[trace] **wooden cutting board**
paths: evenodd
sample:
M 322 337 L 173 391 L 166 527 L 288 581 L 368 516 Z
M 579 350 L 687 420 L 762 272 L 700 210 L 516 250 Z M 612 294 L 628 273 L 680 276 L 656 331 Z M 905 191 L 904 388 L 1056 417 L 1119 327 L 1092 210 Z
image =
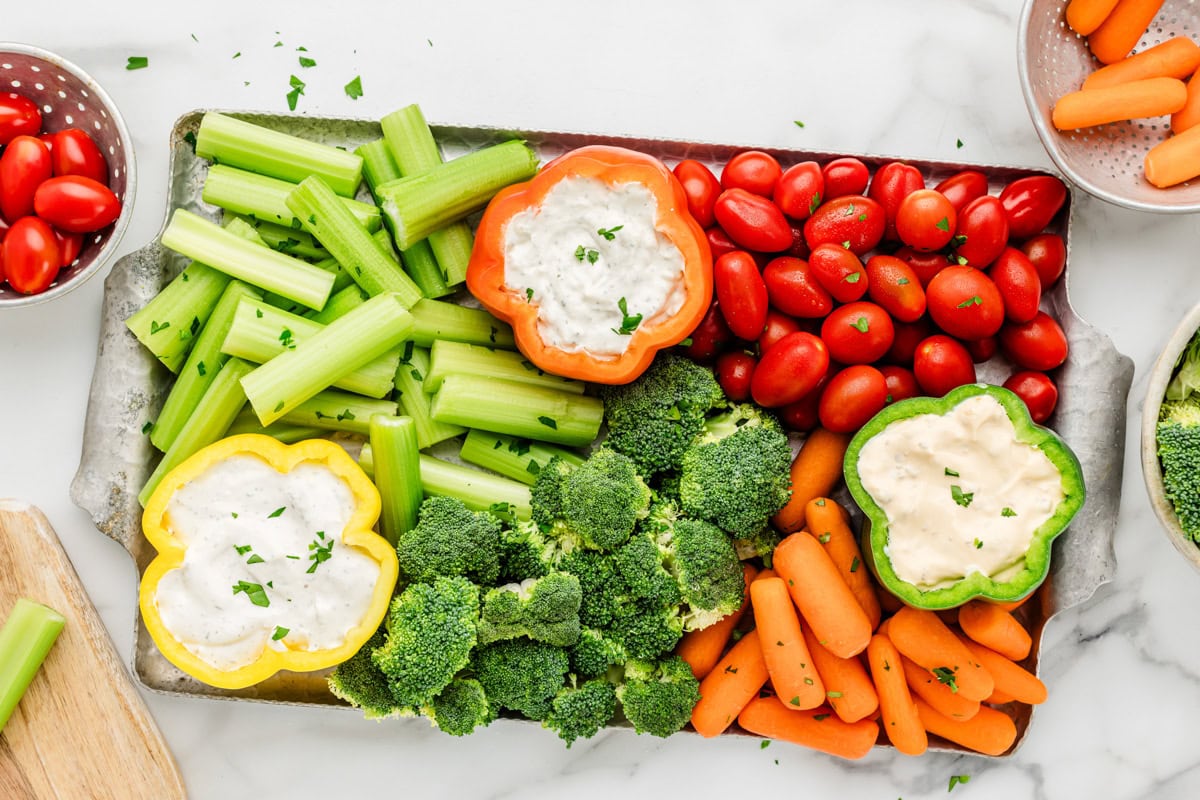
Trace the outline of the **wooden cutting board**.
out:
M 35 507 L 19 501 L 0 499 L 0 621 L 5 619 L 19 596 L 52 606 L 66 618 L 66 624 L 50 654 L 0 736 L 0 796 L 3 800 L 101 798 L 148 798 L 163 800 L 186 797 L 183 781 L 165 741 L 132 682 L 78 576 L 45 516 Z

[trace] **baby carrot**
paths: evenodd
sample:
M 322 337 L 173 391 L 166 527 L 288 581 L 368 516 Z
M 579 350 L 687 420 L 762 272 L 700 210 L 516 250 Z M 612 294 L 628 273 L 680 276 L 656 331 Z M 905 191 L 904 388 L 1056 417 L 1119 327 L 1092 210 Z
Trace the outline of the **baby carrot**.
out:
M 731 635 L 749 606 L 750 598 L 749 588 L 751 581 L 755 579 L 757 571 L 753 565 L 743 564 L 744 577 L 746 582 L 746 591 L 742 605 L 738 610 L 706 628 L 685 633 L 675 650 L 692 669 L 693 673 L 698 680 L 703 679 L 718 662 Z
M 773 557 L 773 565 L 779 576 L 786 581 L 793 600 L 821 642 L 835 655 L 845 658 L 861 653 L 869 642 L 873 626 L 833 562 L 816 539 L 804 532 L 791 534 L 776 547 Z
M 834 433 L 819 426 L 807 436 L 791 466 L 791 496 L 788 502 L 771 520 L 776 529 L 784 533 L 799 531 L 805 524 L 805 507 L 811 499 L 829 495 L 842 477 L 845 452 L 851 438 L 850 434 Z
M 1147 153 L 1144 162 L 1145 175 L 1148 181 L 1158 187 L 1163 188 L 1187 181 L 1200 175 L 1200 126 L 1196 126 L 1169 138 L 1158 144 Z
M 1012 702 L 1016 699 L 998 690 L 996 690 L 984 701 L 988 704 L 993 705 L 1002 705 Z
M 770 578 L 777 578 L 778 574 L 773 569 L 767 568 L 758 572 L 752 581 L 764 580 Z
M 1057 130 L 1070 130 L 1090 127 L 1123 120 L 1173 114 L 1183 107 L 1187 98 L 1187 91 L 1183 82 L 1175 78 L 1158 77 L 1128 82 L 1102 88 L 1072 92 L 1059 99 L 1052 112 L 1052 121 Z
M 1070 0 L 1066 10 L 1066 19 L 1069 26 L 1077 33 L 1086 36 L 1092 33 L 1109 15 L 1117 4 L 1118 0 Z
M 1200 80 L 1195 76 L 1200 73 L 1199 68 L 1187 82 L 1187 99 L 1183 108 L 1171 116 L 1171 128 L 1173 133 L 1178 134 L 1200 123 Z
M 854 723 L 846 723 L 830 713 L 827 707 L 797 712 L 790 711 L 776 697 L 760 697 L 752 700 L 738 717 L 738 723 L 745 730 L 764 737 L 790 742 L 848 759 L 862 758 L 871 750 L 878 736 L 878 724 L 869 720 L 861 720 Z
M 885 636 L 874 635 L 867 648 L 868 664 L 879 700 L 884 732 L 897 750 L 908 755 L 920 755 L 927 749 L 928 743 L 925 730 L 918 715 L 904 674 L 900 655 L 891 641 Z
M 978 701 L 969 700 L 963 697 L 931 672 L 924 669 L 906 657 L 900 656 L 906 681 L 913 692 L 940 713 L 952 719 L 962 720 L 969 719 L 978 712 L 980 705 Z
M 971 601 L 958 609 L 958 622 L 963 631 L 970 639 L 1015 661 L 1025 659 L 1031 650 L 1032 640 L 1030 635 L 1011 613 L 985 602 Z
M 859 658 L 855 657 L 844 659 L 831 653 L 817 641 L 809 625 L 802 619 L 802 631 L 811 656 L 824 685 L 829 704 L 842 721 L 851 723 L 868 717 L 878 709 L 878 697 L 871 679 Z
M 872 630 L 878 626 L 881 616 L 880 604 L 869 569 L 865 565 L 855 536 L 849 527 L 844 509 L 834 500 L 822 497 L 814 499 L 807 504 L 805 512 L 808 531 L 821 544 L 839 571 L 870 621 Z
M 1032 704 L 1044 703 L 1048 695 L 1045 684 L 1032 674 L 1001 654 L 969 640 L 963 641 L 973 655 L 988 671 L 992 675 L 995 685 L 995 689 L 1017 701 Z
M 1005 602 L 990 600 L 985 601 L 998 608 L 1007 611 L 1012 612 L 1023 606 L 1029 600 L 1036 596 L 1037 592 L 1035 590 L 1025 597 L 1018 600 Z
M 740 639 L 700 683 L 701 698 L 692 711 L 692 724 L 697 732 L 706 737 L 713 737 L 723 732 L 733 721 L 750 700 L 754 698 L 768 679 L 768 673 L 759 642 L 757 631 L 752 630 Z
M 897 612 L 889 621 L 888 636 L 900 652 L 922 667 L 930 671 L 969 700 L 982 701 L 992 693 L 995 684 L 987 670 L 982 667 L 962 642 L 933 612 L 906 607 Z
M 984 706 L 970 720 L 958 721 L 942 715 L 918 697 L 915 704 L 922 723 L 928 732 L 970 749 L 987 755 L 998 756 L 1009 749 L 1016 737 L 1016 728 L 1013 720 L 1001 711 Z
M 1083 82 L 1082 89 L 1088 91 L 1131 81 L 1155 77 L 1188 78 L 1200 65 L 1200 46 L 1185 36 L 1172 38 L 1136 54 L 1091 73 Z
M 798 710 L 815 708 L 825 701 L 825 690 L 802 635 L 799 618 L 784 581 L 778 577 L 755 580 L 751 586 L 751 599 L 759 641 L 774 690 L 787 708 Z
M 1105 20 L 1088 37 L 1088 46 L 1099 61 L 1105 64 L 1111 64 L 1127 56 L 1136 45 L 1165 0 L 1120 0 Z

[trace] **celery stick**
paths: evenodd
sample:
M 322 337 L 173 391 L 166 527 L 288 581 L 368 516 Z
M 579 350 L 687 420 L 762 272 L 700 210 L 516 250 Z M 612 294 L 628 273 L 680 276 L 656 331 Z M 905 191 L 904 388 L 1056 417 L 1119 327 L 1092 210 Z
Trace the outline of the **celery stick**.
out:
M 448 284 L 453 287 L 463 283 L 466 279 L 466 273 L 474 243 L 474 237 L 470 224 L 461 220 L 429 234 L 428 241 Z
M 313 426 L 296 425 L 281 420 L 265 427 L 260 424 L 252 408 L 247 405 L 238 414 L 226 433 L 227 436 L 250 433 L 270 436 L 285 444 L 290 444 L 309 439 L 322 437 L 329 431 Z
M 495 474 L 483 472 L 444 461 L 425 454 L 420 454 L 420 474 L 423 491 L 429 495 L 441 495 L 455 497 L 473 510 L 488 511 L 504 516 L 513 515 L 522 520 L 531 518 L 531 494 L 529 486 Z
M 344 376 L 395 348 L 409 337 L 413 318 L 394 294 L 386 293 L 375 297 L 331 323 L 302 344 L 277 356 L 245 377 L 243 383 L 247 397 L 264 425 L 268 425 Z
M 334 275 L 315 266 L 248 241 L 185 209 L 177 209 L 162 236 L 162 245 L 253 285 L 319 310 L 328 298 L 334 282 Z
M 192 262 L 140 310 L 126 319 L 126 325 L 139 341 L 151 351 L 171 372 L 178 373 L 193 343 L 193 338 L 208 319 L 230 280 L 229 276 L 204 264 Z
M 232 323 L 240 299 L 262 300 L 260 294 L 240 281 L 232 280 L 229 284 L 200 333 L 177 379 L 168 394 L 150 435 L 151 443 L 161 451 L 168 450 L 196 406 L 228 357 L 220 350 Z
M 366 294 L 356 283 L 334 293 L 321 311 L 317 312 L 308 312 L 306 319 L 325 325 L 342 316 L 349 311 L 363 304 L 368 298 Z
M 207 112 L 202 120 L 196 139 L 196 154 L 202 158 L 294 182 L 298 182 L 310 175 L 321 175 L 338 194 L 347 197 L 354 196 L 361 180 L 362 160 L 359 156 L 331 146 L 293 136 L 214 112 Z
M 538 158 L 522 141 L 514 140 L 488 147 L 440 165 L 427 172 L 387 183 L 378 189 L 383 213 L 391 220 L 393 237 L 402 251 L 426 237 L 432 232 L 462 218 L 486 204 L 499 190 L 513 183 L 529 179 L 537 172 Z
M 526 484 L 533 485 L 541 471 L 552 458 L 557 457 L 574 466 L 582 464 L 584 459 L 572 451 L 523 438 L 518 438 L 472 429 L 465 436 L 459 455 L 463 460 L 496 472 Z
M 222 225 L 227 228 L 233 220 L 240 220 L 254 229 L 265 245 L 279 252 L 309 261 L 319 261 L 330 257 L 329 253 L 314 240 L 312 236 L 302 229 L 285 226 L 224 210 L 222 217 Z
M 0 731 L 2 731 L 26 690 L 31 683 L 65 624 L 65 618 L 55 610 L 24 598 L 18 598 L 0 633 Z
M 515 349 L 515 340 L 510 326 L 498 320 L 485 310 L 467 307 L 448 302 L 422 298 L 411 310 L 414 320 L 412 339 L 419 347 L 431 347 L 435 340 L 442 339 L 505 349 Z
M 360 145 L 354 152 L 363 159 L 363 177 L 373 195 L 378 186 L 402 177 L 401 173 L 385 140 L 379 139 Z
M 199 450 L 222 438 L 247 400 L 239 381 L 253 370 L 253 366 L 238 358 L 230 358 L 220 369 L 215 380 L 211 383 L 171 445 L 165 453 L 139 494 L 138 499 L 143 508 L 156 487 L 169 472 Z
M 589 444 L 596 438 L 603 416 L 603 402 L 597 398 L 505 380 L 492 379 L 459 373 L 445 376 L 439 391 L 432 396 L 431 415 L 436 421 L 573 446 Z
M 342 205 L 327 184 L 317 177 L 310 177 L 302 181 L 287 197 L 288 207 L 300 218 L 303 225 L 343 266 L 350 274 L 353 280 L 372 296 L 385 292 L 394 292 L 407 309 L 422 297 L 419 287 L 402 270 L 389 252 L 365 230 Z
M 423 492 L 420 479 L 419 456 L 415 424 L 410 417 L 371 416 L 369 433 L 373 457 L 374 481 L 380 492 L 382 508 L 380 531 L 394 546 L 402 534 L 416 526 L 418 508 L 423 500 Z
M 213 165 L 209 170 L 203 187 L 202 198 L 205 202 L 235 213 L 289 228 L 299 229 L 300 221 L 286 205 L 285 198 L 297 184 L 222 165 Z M 379 209 L 373 205 L 345 197 L 339 197 L 340 201 L 355 217 L 372 232 L 381 228 L 381 217 Z
M 463 433 L 466 428 L 434 421 L 430 414 L 431 396 L 424 391 L 423 382 L 430 365 L 429 349 L 415 346 L 410 340 L 403 346 L 399 366 L 395 375 L 395 387 L 402 412 L 413 419 L 417 433 L 418 446 L 423 449 Z
M 545 372 L 537 367 L 519 352 L 498 350 L 483 346 L 437 339 L 431 347 L 431 365 L 424 384 L 425 391 L 430 393 L 437 392 L 447 374 L 463 373 L 481 377 L 502 379 L 581 394 L 587 386 L 584 382 L 565 378 Z
M 280 421 L 291 424 L 318 428 L 328 431 L 342 431 L 366 436 L 369 432 L 370 419 L 375 415 L 396 416 L 398 409 L 397 403 L 391 400 L 375 399 L 327 388 L 280 417 Z

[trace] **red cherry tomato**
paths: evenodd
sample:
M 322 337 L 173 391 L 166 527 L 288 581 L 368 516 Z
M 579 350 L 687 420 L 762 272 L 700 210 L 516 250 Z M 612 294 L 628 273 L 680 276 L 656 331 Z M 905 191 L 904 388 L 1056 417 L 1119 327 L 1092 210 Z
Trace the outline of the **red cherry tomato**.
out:
M 870 364 L 882 358 L 892 345 L 895 333 L 893 321 L 884 309 L 872 302 L 860 301 L 844 305 L 836 309 L 825 319 L 821 329 L 821 338 L 825 343 L 833 360 L 845 364 Z
M 743 402 L 749 400 L 752 376 L 758 361 L 751 355 L 743 351 L 734 351 L 722 354 L 716 361 L 715 370 L 716 379 L 729 400 L 735 402 Z
M 998 342 L 995 336 L 992 336 L 981 339 L 965 341 L 964 344 L 971 356 L 974 363 L 979 364 L 987 361 L 995 355 L 998 349 Z
M 919 189 L 909 194 L 900 202 L 895 223 L 898 239 L 918 251 L 931 251 L 940 250 L 948 244 L 953 236 L 957 221 L 957 210 L 943 194 L 931 189 Z
M 913 397 L 920 396 L 921 390 L 912 371 L 903 367 L 894 365 L 885 365 L 878 368 L 886 380 L 887 392 L 886 400 L 888 404 Z
M 784 406 L 799 400 L 815 388 L 829 369 L 829 353 L 822 340 L 806 332 L 800 331 L 784 337 L 762 356 L 752 378 L 751 395 L 756 404 L 771 408 Z
M 71 128 L 59 131 L 53 135 L 52 140 L 48 147 L 51 153 L 52 167 L 54 176 L 77 175 L 90 178 L 107 186 L 108 180 L 108 169 L 107 162 L 102 152 L 89 135 L 80 129 Z
M 999 198 L 1007 220 L 1010 234 L 1013 238 L 1024 239 L 1039 233 L 1049 224 L 1065 202 L 1067 194 L 1066 186 L 1058 178 L 1048 175 L 1036 175 L 1015 180 L 1001 191 Z
M 1041 283 L 1035 268 L 1022 251 L 1008 246 L 993 263 L 987 272 L 1001 294 L 1006 318 L 1011 322 L 1020 323 L 1030 321 L 1037 314 L 1041 298 Z
M 721 191 L 720 183 L 710 169 L 704 163 L 686 158 L 675 166 L 673 173 L 683 187 L 687 202 L 689 212 L 699 225 L 709 229 L 714 223 L 713 208 L 717 197 Z
M 14 221 L 3 243 L 3 272 L 12 288 L 19 293 L 31 295 L 45 291 L 53 282 L 58 272 L 61 260 L 56 237 L 51 226 L 41 219 L 30 215 Z
M 864 365 L 853 365 L 847 367 L 831 378 L 820 399 L 819 406 L 819 416 L 822 426 L 833 432 L 846 433 L 856 431 L 860 428 L 886 405 L 888 394 L 887 382 L 883 374 L 875 367 Z
M 831 364 L 829 370 L 809 393 L 795 402 L 779 408 L 777 412 L 781 423 L 786 430 L 808 432 L 817 427 L 819 423 L 819 404 L 825 388 L 837 369 L 836 365 Z
M 935 333 L 934 329 L 927 316 L 910 323 L 898 322 L 894 324 L 895 333 L 893 343 L 886 355 L 887 361 L 900 365 L 912 365 L 915 349 L 924 340 Z
M 1038 274 L 1043 292 L 1053 285 L 1064 272 L 1066 263 L 1066 248 L 1061 236 L 1052 233 L 1037 235 L 1025 242 L 1021 249 L 1030 260 Z
M 697 327 L 690 333 L 691 344 L 686 347 L 686 354 L 695 361 L 709 361 L 725 349 L 733 339 L 733 335 L 726 324 L 715 300 Z
M 42 119 L 41 113 L 36 103 L 25 97 L 13 92 L 0 92 L 0 146 L 6 145 L 19 136 L 36 136 L 41 129 Z
M 824 190 L 824 178 L 820 167 L 815 161 L 807 161 L 793 165 L 783 172 L 776 185 L 773 196 L 774 201 L 786 215 L 795 220 L 805 220 L 820 205 Z
M 793 317 L 772 309 L 768 309 L 766 320 L 763 332 L 758 339 L 758 351 L 760 355 L 764 354 L 776 343 L 786 335 L 802 330 L 801 326 Z
M 707 229 L 705 232 L 709 245 L 714 260 L 727 253 L 733 252 L 741 249 L 720 227 L 714 226 Z
M 33 136 L 17 136 L 4 149 L 0 159 L 0 212 L 6 219 L 15 221 L 34 212 L 34 194 L 39 186 L 53 175 L 50 154 L 45 145 Z
M 928 310 L 935 324 L 945 332 L 964 340 L 979 339 L 994 335 L 999 329 L 1004 320 L 1004 307 L 1001 295 L 995 284 L 982 272 L 972 267 L 950 266 L 938 273 L 931 281 L 926 291 Z
M 880 204 L 884 210 L 886 218 L 885 238 L 893 241 L 897 238 L 896 220 L 899 207 L 903 199 L 916 190 L 924 188 L 924 179 L 918 169 L 902 162 L 890 162 L 880 167 L 872 178 L 868 196 Z
M 885 226 L 885 219 L 882 207 L 870 198 L 858 195 L 848 195 L 824 202 L 804 224 L 805 239 L 811 250 L 824 243 L 840 245 L 859 256 L 872 249 L 881 241 Z
M 1061 365 L 1066 359 L 1068 351 L 1068 343 L 1064 332 L 1057 322 L 1045 312 L 1039 311 L 1031 321 L 1021 324 L 1006 324 L 1000 331 L 999 338 L 1000 346 L 1011 361 L 1018 366 L 1029 370 L 1046 371 Z
M 767 253 L 779 252 L 790 247 L 792 243 L 791 227 L 783 213 L 770 199 L 749 192 L 739 187 L 723 191 L 717 198 L 714 209 L 716 220 L 732 240 L 747 249 Z
M 789 220 L 789 224 L 792 232 L 792 243 L 790 247 L 781 254 L 803 259 L 807 259 L 810 252 L 803 233 L 803 223 Z
M 788 256 L 772 259 L 763 270 L 763 277 L 771 306 L 786 314 L 803 318 L 823 318 L 834 308 L 832 298 L 814 277 L 806 261 Z
M 1009 234 L 1008 222 L 999 200 L 989 195 L 978 198 L 967 205 L 959 215 L 954 240 L 955 254 L 962 264 L 965 258 L 965 263 L 982 269 L 991 263 L 1007 245 Z
M 1003 387 L 1017 394 L 1025 403 L 1034 422 L 1040 424 L 1046 421 L 1054 411 L 1058 397 L 1058 390 L 1053 381 L 1042 372 L 1025 370 L 1016 372 L 1004 382 Z
M 720 180 L 723 189 L 740 188 L 757 195 L 769 198 L 773 196 L 776 185 L 782 173 L 782 169 L 778 161 L 771 155 L 762 151 L 752 150 L 739 153 L 730 159 L 723 169 Z
M 926 309 L 926 297 L 915 273 L 905 262 L 892 256 L 877 255 L 871 257 L 866 264 L 868 279 L 868 293 L 872 301 L 883 307 L 894 320 L 901 322 L 913 322 L 922 316 Z
M 944 335 L 933 335 L 919 344 L 914 355 L 913 372 L 918 383 L 925 394 L 934 397 L 941 397 L 953 388 L 975 382 L 976 376 L 974 365 L 966 348 L 954 338 Z
M 103 184 L 82 176 L 69 175 L 46 180 L 38 187 L 34 197 L 34 206 L 38 215 L 60 229 L 69 232 L 89 232 L 101 229 L 113 223 L 121 213 L 121 203 L 114 193 Z
M 935 190 L 943 194 L 955 208 L 956 212 L 960 211 L 972 201 L 988 193 L 988 179 L 984 173 L 974 170 L 964 170 L 948 177 L 936 186 Z
M 5 236 L 9 228 L 8 222 L 0 215 L 0 243 L 2 243 Z
M 809 269 L 815 279 L 838 302 L 845 303 L 861 299 L 868 289 L 868 277 L 863 265 L 857 256 L 840 245 L 825 243 L 814 248 L 808 259 Z
M 2 287 L 5 282 L 4 268 L 3 245 L 0 241 L 0 287 Z
M 713 265 L 713 279 L 718 305 L 729 329 L 737 337 L 746 340 L 755 340 L 763 333 L 768 305 L 767 288 L 752 256 L 744 251 L 737 251 L 721 256 Z
M 903 246 L 896 251 L 894 255 L 907 263 L 913 269 L 923 289 L 927 287 L 933 276 L 950 264 L 946 256 L 940 253 L 920 253 L 907 246 Z
M 861 160 L 851 157 L 845 157 L 832 160 L 823 166 L 822 171 L 825 187 L 824 201 L 848 195 L 863 195 L 866 191 L 870 176 L 868 168 Z
M 60 267 L 66 267 L 71 265 L 77 258 L 83 246 L 84 234 L 78 233 L 63 232 L 56 229 L 55 233 L 61 260 Z

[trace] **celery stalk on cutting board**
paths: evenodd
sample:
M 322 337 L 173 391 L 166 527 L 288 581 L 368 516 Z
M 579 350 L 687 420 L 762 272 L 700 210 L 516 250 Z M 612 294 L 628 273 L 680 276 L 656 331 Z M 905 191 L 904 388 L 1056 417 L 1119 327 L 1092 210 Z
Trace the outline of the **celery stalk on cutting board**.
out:
M 2 731 L 15 708 L 36 674 L 65 624 L 65 618 L 50 607 L 22 598 L 17 600 L 8 618 L 0 632 L 0 731 Z

